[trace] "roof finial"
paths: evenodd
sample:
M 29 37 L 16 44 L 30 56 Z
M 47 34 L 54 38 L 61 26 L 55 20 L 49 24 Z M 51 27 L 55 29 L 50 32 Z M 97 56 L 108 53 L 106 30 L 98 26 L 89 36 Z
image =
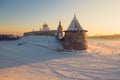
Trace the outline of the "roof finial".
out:
M 76 16 L 75 11 L 74 13 L 74 19 Z
M 59 25 L 61 25 L 61 21 L 59 21 Z

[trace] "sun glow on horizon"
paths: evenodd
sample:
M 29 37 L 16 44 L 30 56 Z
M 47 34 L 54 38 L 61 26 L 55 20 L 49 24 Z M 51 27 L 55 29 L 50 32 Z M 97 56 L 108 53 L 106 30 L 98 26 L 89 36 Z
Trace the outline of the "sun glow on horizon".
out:
M 7 0 L 5 0 L 0 1 L 0 18 L 0 34 L 8 34 L 23 35 L 24 32 L 32 31 L 33 29 L 36 31 L 38 31 L 43 24 L 46 23 L 47 23 L 51 30 L 56 30 L 58 26 L 58 22 L 61 21 L 62 23 L 63 28 L 65 31 L 68 27 L 74 15 L 74 11 L 75 12 L 79 22 L 82 25 L 83 29 L 88 30 L 88 35 L 99 35 L 116 34 L 120 34 L 120 22 L 119 24 L 120 18 L 120 0 L 51 0 L 53 1 L 47 0 L 42 0 L 44 1 L 38 0 L 30 0 L 32 1 L 26 0 L 27 1 L 22 0 L 18 1 L 19 0 L 13 0 L 11 1 Z

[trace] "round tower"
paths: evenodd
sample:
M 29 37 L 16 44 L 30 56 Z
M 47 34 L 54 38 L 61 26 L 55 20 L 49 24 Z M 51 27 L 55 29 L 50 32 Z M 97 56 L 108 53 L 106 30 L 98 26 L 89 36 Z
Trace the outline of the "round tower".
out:
M 63 43 L 63 47 L 66 49 L 68 49 L 73 50 L 71 49 L 76 50 L 83 50 L 87 49 L 87 39 L 86 34 L 87 30 L 84 30 L 79 23 L 75 15 L 74 16 L 74 17 L 72 21 L 71 22 L 71 23 L 68 28 L 65 32 L 65 34 L 64 39 L 62 43 Z

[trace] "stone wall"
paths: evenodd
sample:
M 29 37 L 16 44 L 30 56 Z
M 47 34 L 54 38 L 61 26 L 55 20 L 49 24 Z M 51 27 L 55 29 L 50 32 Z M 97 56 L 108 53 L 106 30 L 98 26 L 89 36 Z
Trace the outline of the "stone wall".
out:
M 40 31 L 28 32 L 24 33 L 24 36 L 34 35 L 38 35 L 51 36 L 55 36 L 55 35 L 57 31 L 58 30 L 52 30 L 48 31 Z
M 84 31 L 65 31 L 65 35 L 63 40 L 61 42 L 64 48 L 66 49 L 73 50 L 71 49 L 78 50 L 83 50 L 87 49 L 88 45 L 87 47 L 87 41 L 86 32 Z

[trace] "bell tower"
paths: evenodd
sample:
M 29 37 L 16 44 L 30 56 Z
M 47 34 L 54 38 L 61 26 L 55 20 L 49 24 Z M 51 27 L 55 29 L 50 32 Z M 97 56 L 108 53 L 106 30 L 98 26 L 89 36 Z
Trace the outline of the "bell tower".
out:
M 57 37 L 58 39 L 62 39 L 63 37 L 63 29 L 61 23 L 61 21 L 59 21 L 59 24 L 57 30 Z

